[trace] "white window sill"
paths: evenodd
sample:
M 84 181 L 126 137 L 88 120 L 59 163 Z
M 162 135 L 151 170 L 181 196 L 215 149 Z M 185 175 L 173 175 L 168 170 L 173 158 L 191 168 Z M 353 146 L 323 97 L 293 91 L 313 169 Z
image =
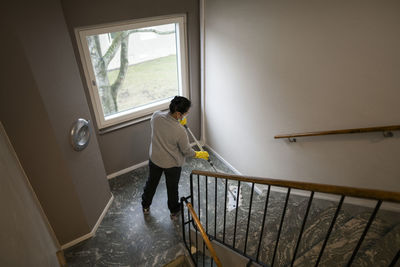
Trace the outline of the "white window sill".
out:
M 151 118 L 152 114 L 148 115 L 146 115 L 146 116 L 135 119 L 110 126 L 105 128 L 99 129 L 99 134 L 101 135 L 114 131 L 142 122 L 148 120 Z

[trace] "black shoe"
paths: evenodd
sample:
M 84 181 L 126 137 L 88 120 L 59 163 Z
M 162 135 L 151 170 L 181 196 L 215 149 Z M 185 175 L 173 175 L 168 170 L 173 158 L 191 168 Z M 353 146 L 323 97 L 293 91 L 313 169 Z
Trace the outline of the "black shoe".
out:
M 143 207 L 142 210 L 143 210 L 143 214 L 145 215 L 149 215 L 150 213 L 150 207 L 146 208 Z
M 175 220 L 178 219 L 180 214 L 181 214 L 181 210 L 179 209 L 178 211 L 170 213 L 170 216 L 171 220 Z

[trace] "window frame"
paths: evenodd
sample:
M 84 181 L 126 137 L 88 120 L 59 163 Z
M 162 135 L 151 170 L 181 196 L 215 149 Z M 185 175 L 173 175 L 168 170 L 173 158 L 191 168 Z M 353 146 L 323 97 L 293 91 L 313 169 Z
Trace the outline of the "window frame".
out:
M 87 36 L 127 30 L 154 26 L 175 23 L 177 24 L 176 41 L 177 50 L 178 84 L 179 95 L 190 98 L 188 57 L 187 46 L 187 26 L 185 14 L 180 14 L 168 16 L 156 17 L 104 24 L 87 27 L 75 28 L 75 34 L 82 65 L 95 117 L 99 130 L 110 127 L 131 122 L 130 124 L 139 122 L 149 118 L 154 111 L 168 109 L 171 98 L 166 99 L 110 115 L 105 118 L 98 89 L 96 85 L 96 81 L 86 37 Z

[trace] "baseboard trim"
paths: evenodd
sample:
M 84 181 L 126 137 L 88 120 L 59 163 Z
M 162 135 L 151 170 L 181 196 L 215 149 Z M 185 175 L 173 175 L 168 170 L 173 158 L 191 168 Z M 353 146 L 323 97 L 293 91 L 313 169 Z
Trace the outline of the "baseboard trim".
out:
M 145 161 L 140 163 L 126 168 L 116 172 L 112 173 L 108 175 L 107 174 L 107 179 L 111 179 L 129 172 L 139 168 L 142 167 L 147 166 L 149 162 L 148 160 Z M 197 146 L 195 142 L 190 144 L 192 147 L 195 146 Z M 199 143 L 202 145 L 204 144 Z
M 108 175 L 107 174 L 107 179 L 111 179 L 124 174 L 139 168 L 142 167 L 147 166 L 149 162 L 148 160 L 145 161 L 140 163 L 129 167 L 113 173 Z
M 81 242 L 85 240 L 94 236 L 97 230 L 105 215 L 112 203 L 114 198 L 113 194 L 111 194 L 111 197 L 108 202 L 98 220 L 90 233 L 84 235 L 78 238 L 63 245 L 61 245 L 61 249 L 64 250 Z
M 211 147 L 209 145 L 205 145 L 207 149 L 208 149 L 221 161 L 231 169 L 235 174 L 240 175 L 244 175 L 241 173 L 228 162 L 220 155 Z

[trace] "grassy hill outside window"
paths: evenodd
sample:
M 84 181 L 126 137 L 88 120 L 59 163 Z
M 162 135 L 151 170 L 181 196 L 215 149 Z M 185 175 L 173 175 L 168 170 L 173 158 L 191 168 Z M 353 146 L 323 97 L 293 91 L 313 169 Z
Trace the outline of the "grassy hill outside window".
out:
M 179 95 L 187 97 L 189 93 L 188 82 L 186 36 L 186 20 L 185 15 L 165 18 L 154 18 L 108 25 L 101 25 L 94 27 L 77 29 L 76 32 L 85 74 L 90 93 L 91 101 L 95 111 L 96 119 L 99 129 L 104 128 L 128 121 L 135 120 L 145 117 L 160 109 L 166 109 L 172 97 Z

